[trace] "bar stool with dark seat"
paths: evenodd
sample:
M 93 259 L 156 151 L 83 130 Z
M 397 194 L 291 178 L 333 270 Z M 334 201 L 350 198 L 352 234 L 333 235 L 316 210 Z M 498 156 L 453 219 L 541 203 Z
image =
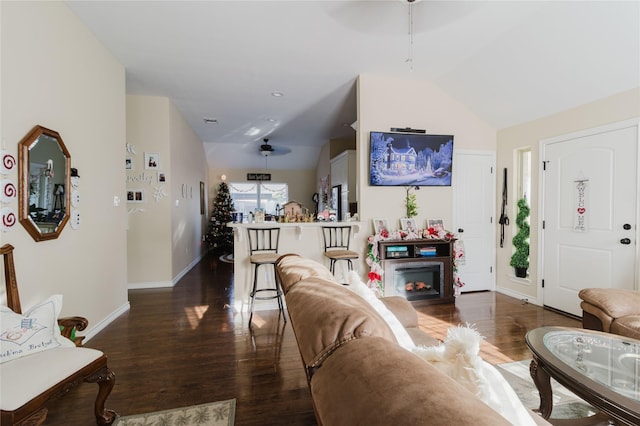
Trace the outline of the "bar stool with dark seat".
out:
M 349 250 L 350 239 L 351 235 L 351 226 L 323 226 L 322 228 L 325 250 L 324 255 L 330 259 L 330 270 L 333 275 L 335 271 L 335 265 L 338 261 L 343 260 L 347 261 L 349 270 L 353 270 L 352 260 L 359 258 L 359 254 L 355 251 Z
M 252 290 L 250 294 L 251 301 L 250 306 L 250 310 L 249 327 L 251 324 L 253 315 L 255 299 L 264 300 L 277 299 L 279 308 L 286 323 L 286 317 L 283 306 L 282 296 L 283 294 L 275 272 L 275 262 L 279 257 L 278 250 L 279 236 L 280 228 L 247 228 L 249 239 L 250 256 L 249 259 L 254 268 L 254 273 Z M 258 268 L 263 265 L 271 265 L 273 268 L 274 283 L 273 287 L 257 288 Z M 260 292 L 271 292 L 273 295 L 265 296 L 256 296 Z

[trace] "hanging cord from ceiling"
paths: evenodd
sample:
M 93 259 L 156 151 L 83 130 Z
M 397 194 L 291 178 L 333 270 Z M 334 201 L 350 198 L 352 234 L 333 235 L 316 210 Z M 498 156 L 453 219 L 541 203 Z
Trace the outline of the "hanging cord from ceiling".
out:
M 408 20 L 409 20 L 408 24 L 409 46 L 408 52 L 408 56 L 405 62 L 409 63 L 410 71 L 413 71 L 413 13 L 413 1 L 408 0 Z

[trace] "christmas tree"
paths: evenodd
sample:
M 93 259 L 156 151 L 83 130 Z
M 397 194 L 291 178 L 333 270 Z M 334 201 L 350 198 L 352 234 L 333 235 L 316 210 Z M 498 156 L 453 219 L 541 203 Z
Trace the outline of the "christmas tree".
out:
M 232 213 L 234 209 L 233 202 L 226 182 L 221 182 L 217 189 L 217 194 L 213 202 L 212 211 L 207 234 L 207 240 L 210 246 L 216 253 L 223 254 L 228 254 L 233 252 L 233 229 L 225 225 L 233 220 Z

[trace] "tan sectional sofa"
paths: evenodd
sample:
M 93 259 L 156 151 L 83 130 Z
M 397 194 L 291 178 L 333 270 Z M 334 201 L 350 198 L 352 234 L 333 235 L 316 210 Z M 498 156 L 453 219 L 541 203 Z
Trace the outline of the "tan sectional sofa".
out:
M 325 266 L 312 260 L 293 255 L 285 255 L 276 262 L 276 270 L 285 295 L 288 312 L 297 341 L 310 388 L 317 420 L 320 425 L 453 425 L 494 426 L 510 424 L 507 420 L 455 381 L 419 357 L 399 345 L 392 330 L 379 313 L 361 297 L 337 282 Z M 381 300 L 395 314 L 416 344 L 433 345 L 440 342 L 418 329 L 418 314 L 404 298 L 389 297 Z M 538 424 L 549 424 L 534 413 L 532 416 Z
M 607 332 L 633 338 L 640 340 L 640 292 L 631 290 L 606 288 L 589 288 L 579 291 L 579 298 L 582 299 L 581 306 L 583 310 L 583 328 Z

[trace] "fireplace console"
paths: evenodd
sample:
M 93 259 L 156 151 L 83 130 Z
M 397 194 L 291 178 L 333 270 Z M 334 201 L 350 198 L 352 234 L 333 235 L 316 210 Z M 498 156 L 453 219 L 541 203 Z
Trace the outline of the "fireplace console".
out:
M 414 240 L 387 240 L 379 242 L 379 255 L 384 273 L 385 296 L 398 295 L 418 304 L 454 303 L 453 288 L 453 240 L 421 239 Z

